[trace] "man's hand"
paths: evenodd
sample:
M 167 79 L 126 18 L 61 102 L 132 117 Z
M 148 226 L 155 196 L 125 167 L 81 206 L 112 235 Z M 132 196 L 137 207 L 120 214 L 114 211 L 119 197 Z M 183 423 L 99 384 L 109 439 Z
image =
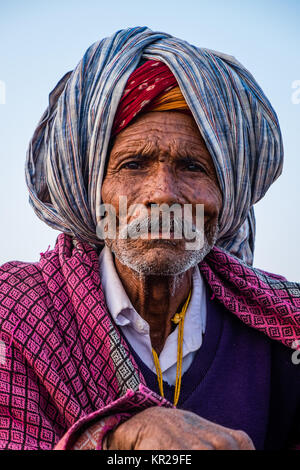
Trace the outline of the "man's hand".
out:
M 103 444 L 103 449 L 110 450 L 254 450 L 253 444 L 250 438 L 245 432 L 229 429 L 206 420 L 191 412 L 182 410 L 159 407 L 151 407 L 139 413 L 120 425 L 112 432 L 108 435 Z

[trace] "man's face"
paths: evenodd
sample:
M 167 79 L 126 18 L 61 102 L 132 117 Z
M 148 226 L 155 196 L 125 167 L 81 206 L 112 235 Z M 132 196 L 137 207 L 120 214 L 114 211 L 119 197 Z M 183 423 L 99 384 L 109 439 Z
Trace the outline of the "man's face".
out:
M 120 262 L 141 273 L 148 274 L 174 275 L 185 271 L 202 260 L 215 243 L 218 230 L 218 218 L 222 203 L 222 198 L 212 160 L 199 131 L 192 117 L 179 112 L 149 112 L 138 118 L 118 135 L 111 150 L 102 189 L 102 203 L 113 205 L 118 215 L 119 211 L 119 196 L 127 196 L 127 205 L 141 204 L 147 209 L 149 217 L 152 205 L 177 204 L 183 208 L 186 203 L 195 210 L 197 204 L 204 204 L 204 218 L 205 240 L 204 247 L 199 250 L 187 250 L 184 239 L 166 238 L 161 231 L 156 240 L 143 238 L 106 240 Z M 131 224 L 138 214 L 134 214 L 126 220 Z M 118 229 L 123 229 L 120 220 Z M 193 211 L 193 218 L 197 211 Z

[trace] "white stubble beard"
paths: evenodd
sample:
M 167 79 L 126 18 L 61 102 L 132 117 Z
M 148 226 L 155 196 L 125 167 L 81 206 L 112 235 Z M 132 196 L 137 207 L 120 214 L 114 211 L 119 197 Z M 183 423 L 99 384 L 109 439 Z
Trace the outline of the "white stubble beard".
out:
M 206 229 L 203 234 L 204 240 L 202 247 L 197 250 L 185 249 L 182 255 L 174 252 L 174 256 L 167 256 L 160 260 L 156 259 L 149 262 L 141 253 L 140 239 L 130 239 L 132 238 L 122 239 L 118 238 L 107 243 L 111 250 L 119 261 L 122 264 L 142 275 L 149 275 L 172 276 L 180 274 L 199 264 L 211 250 L 215 244 L 218 238 L 219 228 L 217 221 L 213 226 L 210 227 L 208 233 Z M 169 244 L 174 246 L 174 241 L 170 240 Z

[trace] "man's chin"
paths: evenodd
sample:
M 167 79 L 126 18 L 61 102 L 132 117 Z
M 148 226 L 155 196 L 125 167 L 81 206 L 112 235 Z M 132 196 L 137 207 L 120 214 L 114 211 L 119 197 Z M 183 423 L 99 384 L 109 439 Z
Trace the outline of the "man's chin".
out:
M 118 242 L 111 245 L 111 249 L 119 261 L 119 262 L 142 275 L 147 275 L 168 276 L 177 275 L 185 272 L 196 265 L 201 262 L 211 249 L 211 247 L 205 246 L 200 250 L 185 250 L 183 241 L 179 246 L 174 240 L 158 240 L 152 244 L 146 243 L 147 246 L 140 247 L 127 245 Z

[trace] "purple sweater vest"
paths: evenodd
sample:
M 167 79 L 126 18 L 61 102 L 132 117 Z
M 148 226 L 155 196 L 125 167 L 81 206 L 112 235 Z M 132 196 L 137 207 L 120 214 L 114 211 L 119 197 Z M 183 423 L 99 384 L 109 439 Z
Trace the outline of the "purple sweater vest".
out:
M 211 421 L 229 428 L 243 430 L 251 437 L 256 448 L 268 450 L 287 449 L 290 445 L 291 435 L 300 437 L 300 366 L 292 363 L 292 350 L 247 326 L 227 311 L 216 301 L 209 300 L 209 292 L 207 292 L 207 324 L 202 346 L 197 353 L 190 368 L 185 372 L 182 378 L 181 394 L 177 408 L 191 411 Z M 149 388 L 159 393 L 156 375 L 142 362 L 135 352 L 131 349 Z M 164 382 L 164 396 L 173 403 L 175 387 Z

